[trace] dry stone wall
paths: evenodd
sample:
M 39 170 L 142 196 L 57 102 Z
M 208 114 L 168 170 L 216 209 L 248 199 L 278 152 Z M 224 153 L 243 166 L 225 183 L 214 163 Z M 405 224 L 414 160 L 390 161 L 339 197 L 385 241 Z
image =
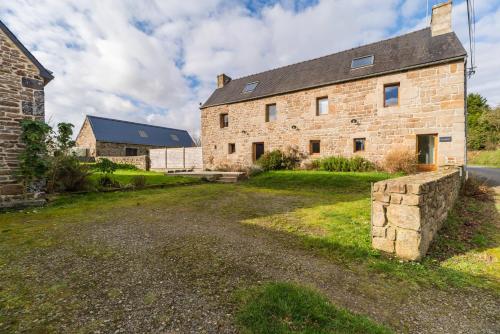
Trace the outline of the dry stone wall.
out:
M 204 168 L 209 169 L 223 165 L 238 165 L 247 166 L 253 164 L 253 154 L 252 143 L 263 142 L 266 150 L 284 149 L 288 146 L 297 147 L 303 154 L 309 154 L 309 144 L 311 140 L 320 140 L 321 152 L 317 157 L 336 155 L 350 156 L 359 155 L 379 163 L 391 149 L 404 147 L 416 152 L 416 134 L 437 134 L 441 136 L 451 137 L 451 141 L 438 142 L 438 165 L 463 164 L 465 157 L 464 74 L 464 64 L 460 61 L 435 66 L 358 80 L 248 101 L 205 108 L 201 110 L 201 124 Z M 400 102 L 398 106 L 384 107 L 383 94 L 384 84 L 400 83 Z M 328 115 L 318 115 L 316 113 L 316 100 L 322 97 L 328 97 Z M 276 104 L 277 114 L 277 121 L 266 122 L 265 112 L 267 104 Z M 366 138 L 365 151 L 353 153 L 353 142 L 354 138 Z M 228 113 L 229 126 L 224 128 L 220 127 L 220 115 Z M 229 152 L 229 143 L 234 143 L 236 150 L 233 154 Z
M 27 118 L 31 119 L 44 120 L 44 79 L 39 75 L 39 71 L 31 62 L 4 33 L 0 30 L 0 207 L 7 207 L 43 200 L 38 197 L 42 194 L 32 191 L 27 191 L 17 180 L 15 174 L 19 165 L 19 155 L 24 147 L 20 140 L 21 130 L 20 122 Z
M 150 167 L 149 158 L 147 155 L 142 155 L 140 156 L 101 156 L 96 158 L 97 163 L 100 159 L 106 158 L 115 163 L 124 164 L 128 164 L 133 165 L 142 170 L 149 170 Z
M 388 253 L 394 253 L 397 257 L 407 260 L 419 260 L 425 255 L 433 238 L 447 217 L 448 213 L 453 206 L 459 194 L 462 182 L 462 170 L 455 168 L 413 175 L 375 183 L 373 187 L 372 200 L 372 247 Z

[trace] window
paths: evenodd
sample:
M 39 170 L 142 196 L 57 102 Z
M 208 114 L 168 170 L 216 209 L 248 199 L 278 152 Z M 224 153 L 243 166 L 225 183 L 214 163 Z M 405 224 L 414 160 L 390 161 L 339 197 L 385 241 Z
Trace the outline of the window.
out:
M 311 140 L 310 143 L 310 154 L 320 154 L 320 141 L 318 140 Z
M 365 151 L 365 138 L 357 138 L 355 139 L 354 140 L 354 152 Z
M 236 148 L 235 143 L 229 143 L 228 146 L 228 153 L 231 154 L 235 153 L 236 152 Z
M 266 122 L 275 121 L 277 118 L 277 111 L 276 104 L 269 104 L 271 105 L 266 105 Z
M 316 108 L 316 115 L 324 115 L 328 114 L 328 97 L 322 97 L 317 99 Z
M 223 128 L 228 127 L 229 120 L 227 112 L 226 114 L 221 114 L 220 117 L 220 127 Z
M 384 85 L 384 107 L 394 106 L 398 106 L 399 104 L 399 83 L 395 84 Z
M 242 91 L 243 94 L 248 93 L 250 93 L 254 91 L 257 86 L 259 82 L 251 82 L 246 84 Z
M 179 141 L 179 140 L 178 136 L 174 134 L 170 134 L 171 139 L 175 141 Z
M 143 130 L 138 130 L 138 132 L 140 136 L 140 137 L 144 138 L 148 138 L 148 137 L 147 133 Z
M 352 59 L 351 68 L 352 69 L 363 67 L 373 65 L 374 61 L 374 56 L 372 55 L 368 56 Z
M 128 148 L 128 146 L 125 150 L 125 155 L 128 156 L 136 156 L 138 155 L 138 151 L 137 148 Z

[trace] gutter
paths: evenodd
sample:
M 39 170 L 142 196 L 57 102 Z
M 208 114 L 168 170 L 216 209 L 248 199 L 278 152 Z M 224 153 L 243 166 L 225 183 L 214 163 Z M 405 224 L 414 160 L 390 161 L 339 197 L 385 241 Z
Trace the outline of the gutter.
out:
M 435 65 L 443 64 L 459 60 L 466 59 L 468 55 L 462 55 L 456 57 L 450 58 L 443 60 L 410 66 L 401 68 L 396 70 L 392 70 L 370 74 L 353 78 L 331 81 L 323 84 L 307 86 L 297 89 L 280 92 L 264 95 L 259 96 L 246 99 L 208 105 L 204 105 L 199 108 L 201 110 L 211 107 L 226 105 L 256 100 L 268 97 L 276 96 L 310 89 L 323 87 L 331 85 L 364 79 L 369 78 L 406 71 L 419 68 L 427 67 Z

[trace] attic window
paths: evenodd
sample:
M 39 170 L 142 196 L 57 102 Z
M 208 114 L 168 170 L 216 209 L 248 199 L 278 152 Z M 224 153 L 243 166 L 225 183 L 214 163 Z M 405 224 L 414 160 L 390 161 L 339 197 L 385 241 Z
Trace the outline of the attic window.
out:
M 372 55 L 368 56 L 367 56 L 353 59 L 351 65 L 351 69 L 353 69 L 368 66 L 373 65 L 374 60 L 374 56 Z
M 242 92 L 243 94 L 248 93 L 250 93 L 254 91 L 257 86 L 259 82 L 258 81 L 256 82 L 247 83 L 244 88 Z
M 178 136 L 174 134 L 170 134 L 171 139 L 175 141 L 179 141 L 179 140 Z
M 147 133 L 143 130 L 139 130 L 138 132 L 139 132 L 140 137 L 144 138 L 148 138 L 148 137 Z

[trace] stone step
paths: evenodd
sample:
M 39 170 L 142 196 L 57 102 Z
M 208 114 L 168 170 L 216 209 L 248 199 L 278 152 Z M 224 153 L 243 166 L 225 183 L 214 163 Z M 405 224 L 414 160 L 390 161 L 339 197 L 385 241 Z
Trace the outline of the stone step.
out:
M 217 182 L 226 183 L 234 183 L 238 182 L 238 176 L 222 176 L 217 179 Z

